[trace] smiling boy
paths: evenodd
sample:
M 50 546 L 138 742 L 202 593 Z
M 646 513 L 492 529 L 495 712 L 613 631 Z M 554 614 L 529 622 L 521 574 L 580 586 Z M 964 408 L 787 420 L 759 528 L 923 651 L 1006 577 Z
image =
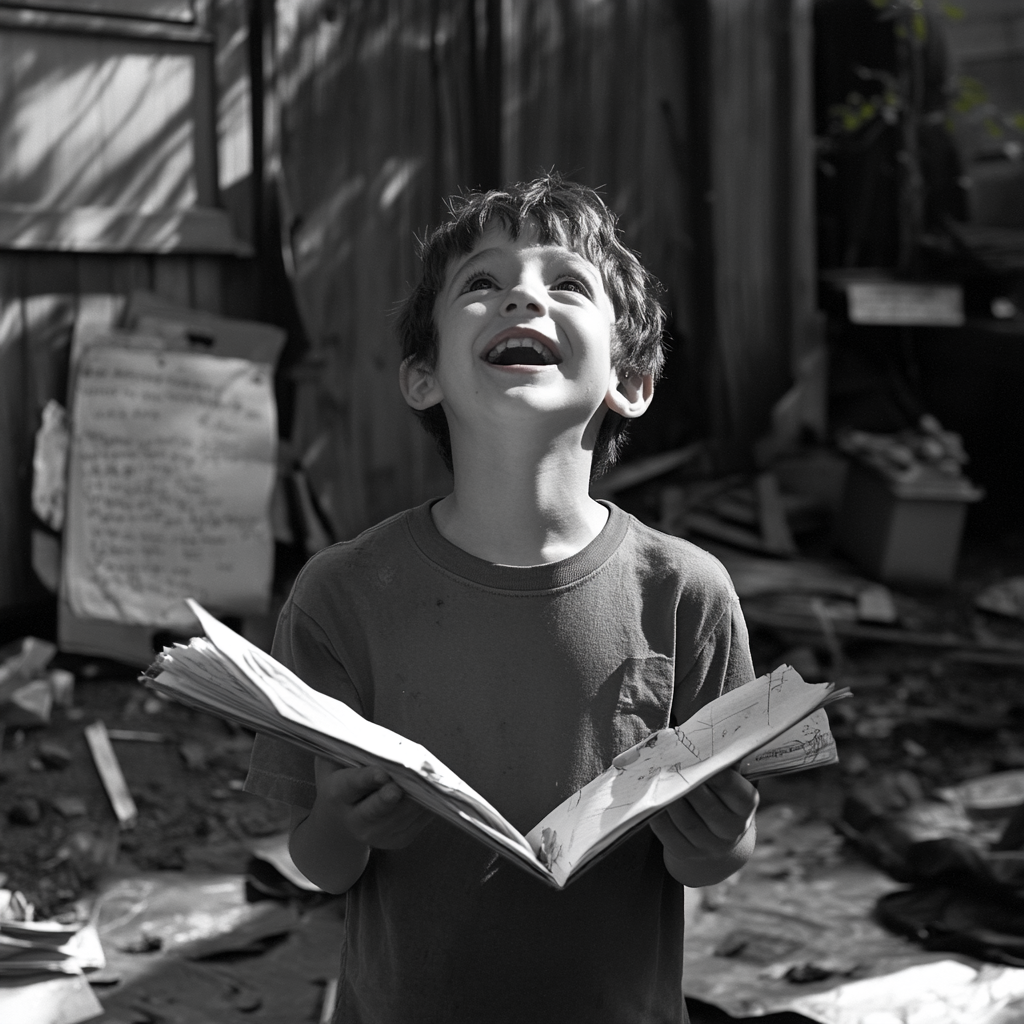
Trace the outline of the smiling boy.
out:
M 732 585 L 720 564 L 692 544 L 657 533 L 588 492 L 593 471 L 614 461 L 623 425 L 647 410 L 662 361 L 662 317 L 653 280 L 619 239 L 614 219 L 595 192 L 551 176 L 502 191 L 465 196 L 423 246 L 423 279 L 403 310 L 401 388 L 453 469 L 453 491 L 314 556 L 300 574 L 279 621 L 273 653 L 308 682 L 430 749 L 524 832 L 650 731 L 680 722 L 721 692 L 753 679 L 745 628 Z M 348 893 L 337 1020 L 348 1022 L 685 1022 L 682 994 L 683 885 L 711 885 L 735 871 L 753 851 L 756 790 L 731 770 L 679 801 L 561 892 L 549 889 L 415 804 L 378 770 L 340 768 L 265 737 L 257 738 L 246 788 L 293 804 L 292 856 L 305 875 L 329 891 Z

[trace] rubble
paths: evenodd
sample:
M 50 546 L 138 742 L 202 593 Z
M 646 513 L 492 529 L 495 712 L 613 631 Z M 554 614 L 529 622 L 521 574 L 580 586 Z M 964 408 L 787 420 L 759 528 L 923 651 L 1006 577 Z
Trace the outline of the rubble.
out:
M 877 837 L 880 822 L 919 814 L 937 828 L 936 804 L 945 808 L 946 839 L 959 838 L 997 873 L 1018 862 L 1024 818 L 1005 805 L 985 822 L 979 795 L 986 779 L 1006 783 L 1024 768 L 1024 693 L 1018 684 L 1024 660 L 1024 620 L 986 606 L 985 589 L 1024 572 L 1024 560 L 973 564 L 953 587 L 929 593 L 881 583 L 832 555 L 828 536 L 835 509 L 836 462 L 817 451 L 802 465 L 798 457 L 718 480 L 687 479 L 704 455 L 681 452 L 642 467 L 646 479 L 614 494 L 618 502 L 653 525 L 690 538 L 718 556 L 733 578 L 750 630 L 755 669 L 789 662 L 807 679 L 851 686 L 859 699 L 829 709 L 841 764 L 815 773 L 762 781 L 758 855 L 738 879 L 702 892 L 688 943 L 695 961 L 689 976 L 709 979 L 689 995 L 746 1013 L 757 990 L 764 1012 L 811 1006 L 814 999 L 842 999 L 865 979 L 881 981 L 920 964 L 942 963 L 944 955 L 884 926 L 874 915 L 880 901 L 923 880 L 894 874 L 854 831 L 847 800 L 861 801 L 863 834 Z M 6 825 L 1 869 L 41 920 L 74 919 L 83 906 L 123 906 L 138 878 L 161 878 L 131 926 L 115 933 L 98 917 L 107 966 L 88 975 L 111 1020 L 185 1019 L 205 999 L 223 1021 L 273 1019 L 277 988 L 289 986 L 310 1020 L 330 1006 L 335 934 L 342 924 L 336 899 L 309 887 L 287 856 L 288 810 L 241 793 L 252 735 L 139 690 L 134 670 L 73 656 L 53 655 L 10 689 L 42 681 L 51 699 L 48 721 L 7 720 L 0 750 L 0 814 Z M 174 898 L 193 900 L 181 920 L 200 921 L 196 877 L 230 879 L 230 908 L 206 939 L 208 956 L 186 954 L 166 922 Z M 100 723 L 135 813 L 119 820 L 87 735 Z M 723 543 L 700 531 L 702 515 L 743 534 L 743 547 Z M 316 980 L 292 959 L 300 953 L 319 965 Z M 208 889 L 201 899 L 210 914 L 224 909 Z M 143 973 L 158 961 L 162 969 L 147 983 Z M 311 933 L 327 943 L 310 955 Z M 781 515 L 793 547 L 778 528 Z

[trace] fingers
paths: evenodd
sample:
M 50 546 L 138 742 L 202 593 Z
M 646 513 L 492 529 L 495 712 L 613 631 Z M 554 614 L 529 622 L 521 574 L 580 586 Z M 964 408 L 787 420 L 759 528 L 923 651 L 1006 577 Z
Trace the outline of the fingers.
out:
M 758 793 L 751 783 L 736 772 L 730 770 L 690 792 L 685 800 L 713 836 L 725 840 L 734 839 L 749 827 L 758 803 Z
M 389 782 L 389 776 L 381 769 L 372 767 L 352 768 L 341 767 L 323 759 L 317 759 L 316 768 L 317 788 L 327 791 L 332 798 L 348 805 L 354 805 L 376 793 Z
M 322 798 L 333 808 L 332 813 L 344 831 L 359 841 L 376 848 L 399 848 L 410 843 L 430 819 L 430 814 L 405 794 L 383 769 L 373 767 L 355 768 L 341 767 L 329 761 L 318 759 L 316 765 L 318 799 Z
M 746 817 L 756 809 L 759 799 L 759 794 L 755 786 L 736 770 L 729 768 L 710 779 L 699 789 L 714 793 L 723 804 L 734 813 Z
M 717 853 L 729 850 L 738 844 L 751 828 L 758 801 L 758 793 L 754 786 L 735 771 L 727 770 L 673 803 L 652 825 L 659 838 L 679 856 L 692 856 L 696 853 Z
M 402 791 L 398 785 L 390 781 L 385 774 L 383 784 L 374 791 L 353 805 L 355 810 L 364 821 L 373 822 L 384 820 L 396 812 L 403 801 L 407 804 Z

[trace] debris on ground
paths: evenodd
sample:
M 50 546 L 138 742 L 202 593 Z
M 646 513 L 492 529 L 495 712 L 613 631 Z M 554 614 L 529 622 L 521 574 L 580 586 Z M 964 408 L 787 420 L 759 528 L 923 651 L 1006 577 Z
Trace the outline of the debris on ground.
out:
M 979 609 L 999 615 L 1024 620 L 1024 576 L 1015 576 L 995 582 L 984 588 L 975 599 L 975 604 Z
M 1024 623 L 1013 596 L 1024 573 L 1024 538 L 1000 539 L 1001 548 L 967 543 L 955 581 L 932 590 L 884 582 L 834 554 L 832 539 L 847 459 L 820 447 L 716 480 L 694 479 L 707 454 L 695 447 L 652 458 L 611 480 L 615 501 L 650 525 L 687 537 L 716 555 L 731 574 L 748 623 L 756 671 L 788 662 L 806 679 L 848 685 L 859 698 L 828 709 L 840 765 L 762 782 L 758 852 L 740 875 L 700 893 L 688 930 L 687 992 L 695 1007 L 716 1006 L 739 1015 L 786 1011 L 837 1024 L 923 975 L 951 987 L 942 997 L 979 1008 L 971 1022 L 998 1019 L 981 991 L 1018 999 L 1014 969 L 1002 956 L 1016 956 L 1016 904 L 1003 900 L 996 946 L 950 944 L 952 915 L 968 912 L 957 872 L 971 866 L 1016 895 L 1024 840 L 1024 790 L 1017 789 L 1024 766 Z M 212 1014 L 221 1023 L 330 1018 L 344 903 L 309 886 L 287 854 L 288 809 L 242 792 L 253 736 L 244 729 L 145 693 L 131 667 L 55 652 L 28 638 L 0 651 L 0 827 L 3 831 L 0 893 L 50 927 L 70 929 L 94 920 L 107 966 L 9 989 L 0 977 L 0 1019 L 25 1020 L 62 998 L 103 1024 L 192 1021 Z M 944 844 L 946 873 L 925 879 L 918 869 L 921 842 Z M 105 789 L 103 764 L 116 764 L 123 786 Z M 11 698 L 28 687 L 49 702 L 47 708 Z M 8 1013 L 10 993 L 33 1000 Z M 88 742 L 101 726 L 107 743 Z

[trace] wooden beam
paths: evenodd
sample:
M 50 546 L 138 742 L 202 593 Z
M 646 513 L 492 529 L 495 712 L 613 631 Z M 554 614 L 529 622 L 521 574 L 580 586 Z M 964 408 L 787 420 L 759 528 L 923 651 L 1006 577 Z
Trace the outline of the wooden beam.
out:
M 24 30 L 95 36 L 123 37 L 186 43 L 210 43 L 210 34 L 197 25 L 161 20 L 110 16 L 62 11 L 46 11 L 23 8 L 18 9 L 0 8 L 0 30 Z
M 107 253 L 137 253 L 216 254 L 238 256 L 252 256 L 252 248 L 234 237 L 227 215 L 223 210 L 210 207 L 165 210 L 145 213 L 132 209 L 98 206 L 81 206 L 64 210 L 58 210 L 18 204 L 0 203 L 0 247 L 5 249 Z
M 97 721 L 85 727 L 84 733 L 99 775 L 121 828 L 128 829 L 134 827 L 137 817 L 137 808 L 130 793 L 105 725 L 102 721 Z

